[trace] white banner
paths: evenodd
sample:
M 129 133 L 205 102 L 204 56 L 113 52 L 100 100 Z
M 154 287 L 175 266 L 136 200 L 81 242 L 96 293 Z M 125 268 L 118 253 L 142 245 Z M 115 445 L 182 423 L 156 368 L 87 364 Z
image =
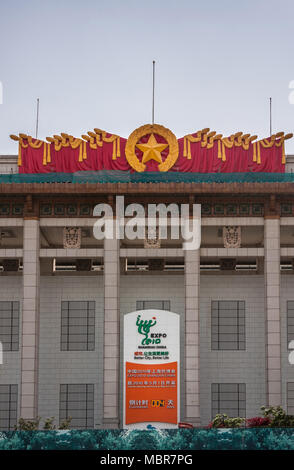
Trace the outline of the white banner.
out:
M 154 309 L 137 311 L 124 315 L 124 427 L 129 428 L 147 429 L 158 428 L 172 428 L 177 427 L 180 418 L 179 393 L 179 362 L 180 356 L 179 333 L 179 315 L 168 311 Z

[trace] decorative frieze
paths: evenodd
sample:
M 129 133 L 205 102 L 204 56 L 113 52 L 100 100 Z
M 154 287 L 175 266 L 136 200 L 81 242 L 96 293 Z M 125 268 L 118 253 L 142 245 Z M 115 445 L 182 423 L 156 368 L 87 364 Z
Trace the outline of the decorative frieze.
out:
M 81 246 L 81 228 L 79 227 L 64 227 L 63 232 L 63 244 L 64 248 L 75 249 L 79 249 Z
M 21 216 L 23 215 L 23 211 L 24 205 L 22 204 L 12 204 L 12 215 L 15 216 Z
M 80 216 L 84 217 L 88 216 L 92 216 L 92 205 L 85 203 L 77 204 L 79 203 L 56 203 L 49 202 L 45 203 L 40 203 L 40 216 L 44 217 L 48 217 L 53 216 L 62 217 L 66 216 L 71 217 Z M 1 204 L 0 206 L 0 216 L 1 214 Z
M 241 227 L 239 226 L 226 226 L 224 227 L 223 228 L 223 237 L 224 247 L 227 248 L 240 248 L 241 246 Z
M 159 237 L 158 228 L 154 227 L 149 227 L 147 231 L 146 229 L 146 235 L 144 241 L 144 248 L 160 248 L 161 244 Z
M 241 216 L 245 217 L 252 216 L 263 216 L 264 212 L 264 203 L 239 203 L 241 204 L 233 203 L 202 203 L 201 208 L 202 217 L 213 216 L 219 217 L 228 216 Z
M 280 215 L 283 216 L 292 216 L 292 204 L 290 203 L 281 203 L 280 208 Z

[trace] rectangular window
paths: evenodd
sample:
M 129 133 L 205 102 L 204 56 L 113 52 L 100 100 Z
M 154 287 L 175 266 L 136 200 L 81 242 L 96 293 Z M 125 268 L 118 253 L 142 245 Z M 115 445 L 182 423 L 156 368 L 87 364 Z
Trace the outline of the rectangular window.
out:
M 3 351 L 19 351 L 19 302 L 9 301 L 0 301 L 0 340 L 3 346 Z
M 245 301 L 212 301 L 211 310 L 211 346 L 212 350 L 245 350 Z
M 70 425 L 71 428 L 80 429 L 94 428 L 94 384 L 60 384 L 60 423 L 71 416 L 72 419 Z
M 287 347 L 289 347 L 289 343 L 294 340 L 294 301 L 288 301 L 287 304 Z
M 226 414 L 231 417 L 246 417 L 246 384 L 242 383 L 214 383 L 211 385 L 212 401 L 212 419 L 217 414 Z
M 141 300 L 136 302 L 136 310 L 156 309 L 170 311 L 170 301 L 168 300 Z
M 0 385 L 0 430 L 13 430 L 15 425 L 17 424 L 17 409 L 18 385 Z
M 95 301 L 63 301 L 61 309 L 61 351 L 93 351 L 95 348 Z
M 287 383 L 287 413 L 290 415 L 294 415 L 294 382 L 291 382 Z

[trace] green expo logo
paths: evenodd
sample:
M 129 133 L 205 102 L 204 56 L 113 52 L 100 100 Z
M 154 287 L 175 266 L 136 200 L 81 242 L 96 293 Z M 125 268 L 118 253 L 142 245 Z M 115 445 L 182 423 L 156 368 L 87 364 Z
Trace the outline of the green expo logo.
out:
M 141 342 L 141 345 L 160 344 L 161 342 L 161 338 L 166 338 L 166 333 L 150 333 L 150 329 L 157 324 L 157 323 L 155 315 L 151 320 L 143 320 L 141 319 L 141 315 L 138 315 L 137 317 L 136 324 L 137 328 L 138 326 L 138 333 L 144 336 L 144 337 Z

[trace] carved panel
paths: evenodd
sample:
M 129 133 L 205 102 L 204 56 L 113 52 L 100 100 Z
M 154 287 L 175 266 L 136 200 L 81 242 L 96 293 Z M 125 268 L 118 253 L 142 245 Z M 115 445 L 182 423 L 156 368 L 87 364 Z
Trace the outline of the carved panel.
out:
M 146 235 L 144 241 L 144 248 L 160 248 L 161 244 L 159 237 L 159 235 L 158 228 L 154 227 L 149 227 L 148 231 L 146 228 Z
M 64 248 L 70 248 L 79 249 L 81 246 L 81 228 L 77 227 L 64 227 L 63 232 L 63 244 Z
M 224 227 L 223 228 L 223 237 L 224 247 L 227 248 L 239 248 L 241 245 L 241 227 L 239 226 L 226 226 Z

